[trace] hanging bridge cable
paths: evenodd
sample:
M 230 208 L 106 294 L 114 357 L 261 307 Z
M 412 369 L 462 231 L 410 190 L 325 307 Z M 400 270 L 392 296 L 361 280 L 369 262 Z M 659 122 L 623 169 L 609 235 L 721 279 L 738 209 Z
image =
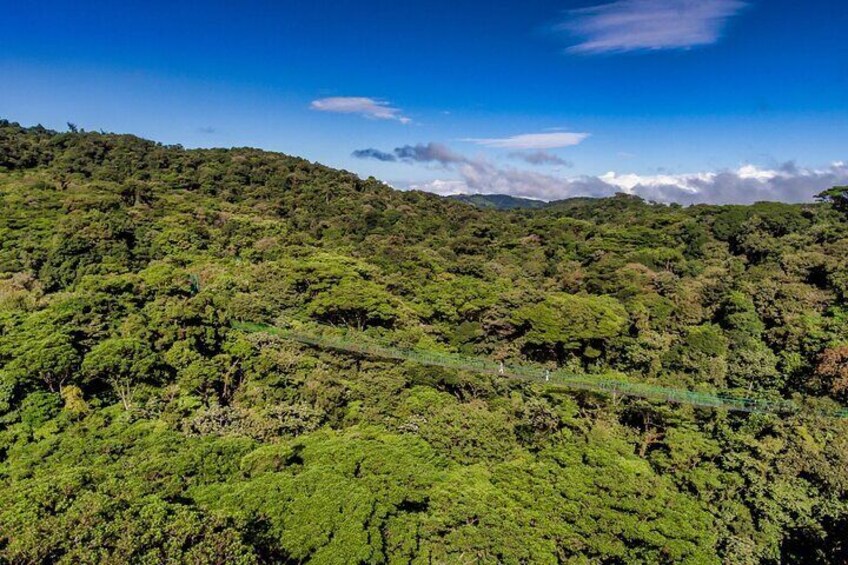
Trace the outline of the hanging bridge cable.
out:
M 505 378 L 534 382 L 588 392 L 628 396 L 715 409 L 720 408 L 736 412 L 763 413 L 786 415 L 802 411 L 797 403 L 787 400 L 774 400 L 739 397 L 674 388 L 559 370 L 553 370 L 533 365 L 507 365 L 503 362 L 420 349 L 400 347 L 384 340 L 377 340 L 358 332 L 328 328 L 323 333 L 299 331 L 256 323 L 234 323 L 235 329 L 251 333 L 262 332 L 313 347 L 393 360 L 414 362 L 419 364 L 493 375 Z M 841 407 L 834 410 L 815 410 L 816 414 L 821 416 L 848 419 L 848 408 Z

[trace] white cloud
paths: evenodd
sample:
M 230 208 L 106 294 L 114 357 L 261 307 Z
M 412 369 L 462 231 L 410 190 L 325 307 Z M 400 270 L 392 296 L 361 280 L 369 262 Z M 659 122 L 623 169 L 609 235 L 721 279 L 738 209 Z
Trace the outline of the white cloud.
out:
M 637 195 L 647 200 L 688 204 L 705 203 L 726 204 L 730 203 L 747 204 L 759 201 L 803 202 L 812 200 L 816 194 L 832 186 L 848 184 L 848 164 L 836 162 L 822 169 L 800 168 L 789 162 L 776 169 L 764 169 L 749 165 L 733 170 L 672 175 L 651 175 L 623 174 L 612 172 L 597 176 L 562 177 L 508 167 L 501 168 L 481 159 L 467 159 L 453 167 L 460 179 L 434 181 L 427 183 L 413 184 L 408 187 L 442 194 L 473 193 L 494 193 L 547 200 L 555 200 L 581 196 L 604 197 L 620 192 Z
M 753 179 L 761 181 L 769 181 L 777 177 L 781 176 L 781 172 L 777 171 L 765 169 L 761 169 L 753 165 L 746 165 L 741 167 L 736 171 L 738 176 L 742 179 Z
M 585 133 L 563 132 L 552 132 L 548 133 L 543 133 L 523 134 L 505 138 L 468 138 L 463 140 L 490 147 L 516 149 L 532 149 L 539 150 L 559 148 L 577 145 L 587 138 L 589 134 Z
M 746 7 L 746 3 L 738 0 L 618 0 L 611 3 L 569 11 L 569 20 L 558 26 L 558 30 L 567 31 L 583 40 L 568 48 L 568 52 L 590 54 L 647 50 L 682 49 L 713 44 L 718 40 L 727 21 Z
M 699 173 L 675 175 L 640 175 L 631 173 L 627 174 L 620 174 L 611 171 L 598 177 L 602 181 L 625 192 L 631 193 L 640 187 L 652 187 L 675 186 L 682 191 L 694 194 L 698 192 L 697 183 L 709 182 L 715 178 L 716 173 Z
M 444 196 L 459 194 L 469 194 L 468 186 L 463 180 L 444 180 L 438 179 L 436 180 L 419 184 L 413 183 L 404 185 L 407 190 L 420 190 Z M 400 184 L 398 188 L 403 188 L 404 184 Z
M 336 113 L 355 114 L 373 119 L 396 120 L 404 124 L 410 123 L 411 119 L 403 115 L 400 109 L 393 107 L 387 102 L 367 97 L 329 97 L 312 101 L 309 107 L 313 110 Z

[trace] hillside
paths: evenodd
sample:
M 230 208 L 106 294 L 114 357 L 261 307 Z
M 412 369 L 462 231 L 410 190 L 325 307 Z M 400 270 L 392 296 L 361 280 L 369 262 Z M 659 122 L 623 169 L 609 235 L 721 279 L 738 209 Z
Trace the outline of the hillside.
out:
M 1 121 L 0 137 L 0 563 L 224 562 L 229 563 L 842 563 L 848 558 L 848 421 L 818 416 L 848 403 L 848 221 L 840 190 L 823 203 L 680 207 L 649 204 L 635 197 L 569 200 L 532 210 L 485 209 L 424 193 L 394 191 L 382 183 L 285 155 L 246 148 L 189 150 L 125 135 L 55 132 Z M 245 322 L 295 328 L 346 328 L 396 345 L 667 387 L 796 403 L 807 409 L 788 415 L 734 413 L 645 399 L 563 390 L 532 382 L 308 347 L 272 334 L 238 329 Z
M 484 209 L 498 209 L 502 210 L 519 209 L 531 209 L 544 207 L 547 203 L 542 201 L 523 198 L 500 194 L 461 194 L 448 197 Z

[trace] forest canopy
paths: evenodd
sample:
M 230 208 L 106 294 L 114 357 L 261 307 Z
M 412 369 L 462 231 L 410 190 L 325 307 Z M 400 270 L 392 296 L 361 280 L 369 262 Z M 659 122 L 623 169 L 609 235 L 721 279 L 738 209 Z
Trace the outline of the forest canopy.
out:
M 282 154 L 250 149 L 184 149 L 125 135 L 29 128 L 0 122 L 0 562 L 448 563 L 839 563 L 848 560 L 848 425 L 815 414 L 848 403 L 848 227 L 844 186 L 823 192 L 818 203 L 685 207 L 647 202 L 631 195 L 562 201 L 530 209 L 497 210 L 415 191 L 396 191 L 382 183 Z M 403 345 L 596 374 L 614 373 L 632 381 L 767 399 L 790 399 L 811 409 L 789 415 L 745 414 L 557 389 L 502 378 L 308 348 L 269 334 L 239 332 L 234 321 L 292 326 L 335 325 Z

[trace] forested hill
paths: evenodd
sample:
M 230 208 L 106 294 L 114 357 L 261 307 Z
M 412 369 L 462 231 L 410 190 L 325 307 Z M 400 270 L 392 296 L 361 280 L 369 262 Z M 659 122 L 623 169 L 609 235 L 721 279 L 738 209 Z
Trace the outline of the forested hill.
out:
M 813 415 L 848 402 L 848 189 L 831 190 L 822 203 L 681 207 L 650 204 L 632 196 L 565 201 L 534 210 L 486 210 L 420 192 L 404 192 L 293 157 L 251 149 L 186 150 L 125 135 L 49 131 L 0 121 L 0 562 L 7 563 L 306 563 L 842 563 L 848 560 L 848 423 Z M 400 345 L 610 376 L 620 380 L 794 402 L 811 409 L 793 415 L 743 414 L 556 389 L 491 376 L 316 350 L 268 334 L 238 331 L 234 321 L 307 329 L 317 324 L 351 328 Z
M 486 209 L 499 209 L 503 210 L 540 208 L 546 206 L 546 202 L 537 200 L 515 197 L 509 195 L 497 194 L 462 194 L 449 196 L 449 198 Z

